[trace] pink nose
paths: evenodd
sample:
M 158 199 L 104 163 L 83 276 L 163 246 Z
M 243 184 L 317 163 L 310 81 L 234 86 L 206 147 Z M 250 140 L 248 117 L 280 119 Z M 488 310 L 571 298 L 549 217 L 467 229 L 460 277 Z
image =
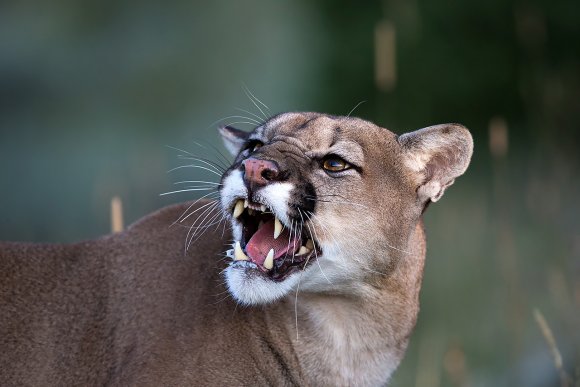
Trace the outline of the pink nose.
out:
M 269 181 L 276 180 L 279 175 L 279 171 L 278 167 L 276 163 L 272 161 L 252 158 L 248 158 L 242 162 L 244 169 L 244 180 L 248 183 L 260 185 L 266 185 Z

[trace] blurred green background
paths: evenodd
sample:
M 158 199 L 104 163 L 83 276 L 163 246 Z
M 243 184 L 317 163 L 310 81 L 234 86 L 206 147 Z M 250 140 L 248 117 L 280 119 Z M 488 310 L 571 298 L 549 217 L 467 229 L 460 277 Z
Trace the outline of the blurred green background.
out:
M 563 0 L 458 2 L 421 0 L 349 1 L 182 1 L 154 2 L 67 0 L 3 0 L 0 7 L 0 239 L 51 242 L 72 242 L 110 232 L 110 199 L 115 196 L 122 198 L 126 224 L 164 205 L 193 198 L 195 194 L 159 195 L 175 188 L 175 181 L 212 177 L 190 168 L 167 174 L 167 170 L 183 164 L 173 146 L 204 156 L 212 153 L 195 142 L 220 146 L 215 123 L 245 122 L 231 115 L 249 115 L 236 108 L 258 112 L 244 91 L 244 84 L 274 112 L 303 109 L 344 115 L 363 100 L 353 114 L 376 122 L 398 133 L 438 123 L 459 121 L 471 129 L 477 144 L 471 168 L 426 215 L 429 244 L 420 318 L 407 355 L 394 377 L 393 386 L 556 386 L 580 382 L 580 175 L 577 148 L 580 143 L 580 2 Z M 540 328 L 543 315 L 558 347 L 547 345 L 548 330 Z M 558 372 L 551 350 L 558 348 L 564 367 Z

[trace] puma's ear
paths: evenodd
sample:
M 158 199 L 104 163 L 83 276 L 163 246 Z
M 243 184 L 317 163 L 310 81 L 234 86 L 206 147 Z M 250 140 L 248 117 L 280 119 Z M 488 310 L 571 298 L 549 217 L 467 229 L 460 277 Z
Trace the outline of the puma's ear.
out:
M 436 202 L 443 194 L 445 189 L 453 183 L 455 178 L 463 174 L 468 167 L 473 151 L 473 143 L 472 136 L 466 128 L 458 124 L 443 124 L 429 127 L 401 135 L 398 140 L 403 149 L 406 164 L 416 175 L 417 181 L 417 193 L 421 201 L 425 202 L 429 201 Z
M 218 128 L 222 138 L 223 142 L 227 150 L 235 157 L 239 152 L 246 141 L 250 133 L 228 126 L 221 126 Z

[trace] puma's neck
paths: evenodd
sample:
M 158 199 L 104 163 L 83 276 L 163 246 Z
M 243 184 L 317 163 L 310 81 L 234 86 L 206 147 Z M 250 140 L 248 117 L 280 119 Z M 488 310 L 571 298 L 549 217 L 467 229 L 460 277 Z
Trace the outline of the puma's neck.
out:
M 408 343 L 408 339 L 415 324 L 419 308 L 418 300 L 425 255 L 423 226 L 421 221 L 414 230 L 409 245 L 415 247 L 407 254 L 402 254 L 395 268 L 387 275 L 378 275 L 376 283 L 368 286 L 356 296 L 313 294 L 299 294 L 297 300 L 298 323 L 292 322 L 288 328 L 304 373 L 321 385 L 377 385 L 387 380 L 398 365 L 402 358 Z M 286 303 L 287 307 L 294 307 L 294 302 Z

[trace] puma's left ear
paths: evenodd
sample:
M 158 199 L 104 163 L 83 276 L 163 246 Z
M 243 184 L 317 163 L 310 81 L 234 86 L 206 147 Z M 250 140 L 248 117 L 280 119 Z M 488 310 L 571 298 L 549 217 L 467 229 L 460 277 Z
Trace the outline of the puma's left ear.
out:
M 226 148 L 234 157 L 237 156 L 248 137 L 250 133 L 228 126 L 221 126 L 218 128 L 222 137 L 223 143 Z
M 443 195 L 445 189 L 453 183 L 455 178 L 463 174 L 468 167 L 473 151 L 473 143 L 472 136 L 466 128 L 458 124 L 444 124 L 429 127 L 401 135 L 398 140 L 403 149 L 406 165 L 416 174 L 417 192 L 420 200 L 424 202 L 430 201 L 435 202 Z

